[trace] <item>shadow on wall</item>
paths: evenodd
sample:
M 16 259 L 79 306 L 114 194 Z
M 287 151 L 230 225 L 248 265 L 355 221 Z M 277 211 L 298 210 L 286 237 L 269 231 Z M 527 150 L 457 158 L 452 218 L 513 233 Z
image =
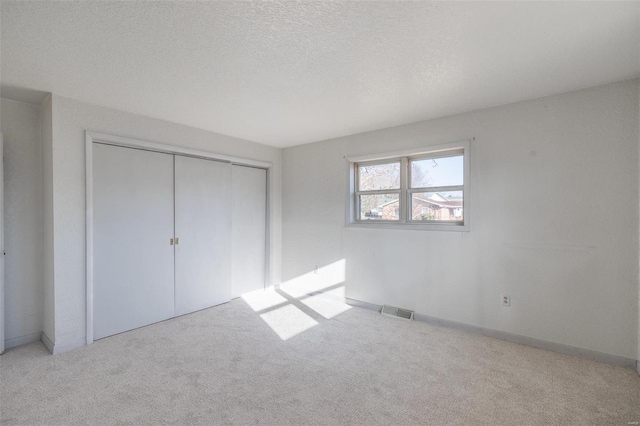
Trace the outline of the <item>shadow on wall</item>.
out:
M 335 262 L 299 276 L 281 284 L 279 289 L 260 290 L 242 295 L 242 298 L 281 339 L 285 341 L 319 324 L 318 320 L 324 319 L 328 320 L 350 309 L 346 303 L 345 292 L 345 259 Z

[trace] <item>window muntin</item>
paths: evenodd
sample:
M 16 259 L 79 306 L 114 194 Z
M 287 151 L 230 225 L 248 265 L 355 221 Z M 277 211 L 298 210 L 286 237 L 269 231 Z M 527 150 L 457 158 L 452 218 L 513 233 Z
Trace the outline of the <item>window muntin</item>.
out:
M 374 161 L 358 161 L 353 163 L 355 173 L 354 190 L 354 223 L 388 223 L 398 225 L 423 225 L 417 229 L 455 229 L 449 226 L 459 226 L 468 231 L 465 221 L 465 180 L 468 175 L 468 159 L 466 159 L 468 144 L 450 144 L 451 148 L 411 155 L 407 155 L 397 158 Z

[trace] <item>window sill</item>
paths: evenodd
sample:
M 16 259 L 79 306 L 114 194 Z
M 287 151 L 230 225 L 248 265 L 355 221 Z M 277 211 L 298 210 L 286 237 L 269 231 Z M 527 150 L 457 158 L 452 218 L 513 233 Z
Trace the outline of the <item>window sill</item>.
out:
M 436 224 L 432 223 L 428 224 L 422 223 L 396 223 L 385 221 L 387 222 L 373 222 L 360 221 L 356 222 L 351 222 L 347 224 L 347 228 L 376 229 L 412 230 L 427 231 L 438 231 L 461 232 L 470 232 L 470 227 L 468 223 L 462 225 L 458 224 Z

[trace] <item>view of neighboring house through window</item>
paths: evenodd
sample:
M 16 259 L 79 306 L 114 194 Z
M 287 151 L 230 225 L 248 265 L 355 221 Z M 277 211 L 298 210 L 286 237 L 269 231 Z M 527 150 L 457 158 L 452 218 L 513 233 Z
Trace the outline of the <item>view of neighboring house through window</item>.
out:
M 354 203 L 355 213 L 354 222 L 376 222 L 410 224 L 439 224 L 464 225 L 465 221 L 464 209 L 465 179 L 465 148 L 457 146 L 452 149 L 440 149 L 436 151 L 381 160 L 354 162 L 353 167 L 355 174 Z
M 463 201 L 464 157 L 458 154 L 446 157 L 433 157 L 418 159 L 409 159 L 411 179 L 409 193 L 411 194 L 410 201 L 411 220 L 428 221 L 446 221 L 463 222 Z
M 399 209 L 399 198 L 401 190 L 401 162 L 397 159 L 396 161 L 379 164 L 363 164 L 357 167 L 358 172 L 360 215 L 360 220 L 399 220 L 400 216 Z

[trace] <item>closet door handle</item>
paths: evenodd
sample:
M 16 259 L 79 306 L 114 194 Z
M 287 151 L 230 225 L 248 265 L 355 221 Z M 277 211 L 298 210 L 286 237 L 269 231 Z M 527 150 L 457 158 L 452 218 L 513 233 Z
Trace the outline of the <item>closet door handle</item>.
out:
M 174 245 L 174 240 L 175 239 L 171 238 L 169 243 L 170 245 Z
M 179 238 L 176 237 L 175 240 L 175 244 L 178 245 L 179 243 Z

